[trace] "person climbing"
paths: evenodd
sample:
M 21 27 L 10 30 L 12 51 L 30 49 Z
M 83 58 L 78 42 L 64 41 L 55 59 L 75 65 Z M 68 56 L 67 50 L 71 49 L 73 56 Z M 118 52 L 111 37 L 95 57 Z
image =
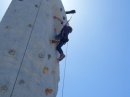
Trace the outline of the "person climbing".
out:
M 65 56 L 61 47 L 67 42 L 69 41 L 68 36 L 72 31 L 73 30 L 72 27 L 68 26 L 66 22 L 66 24 L 63 24 L 63 21 L 59 18 L 55 16 L 52 18 L 59 20 L 63 26 L 62 30 L 59 32 L 61 33 L 55 36 L 56 40 L 59 40 L 60 41 L 58 45 L 56 46 L 56 50 L 60 53 L 60 57 L 58 59 L 60 62 Z

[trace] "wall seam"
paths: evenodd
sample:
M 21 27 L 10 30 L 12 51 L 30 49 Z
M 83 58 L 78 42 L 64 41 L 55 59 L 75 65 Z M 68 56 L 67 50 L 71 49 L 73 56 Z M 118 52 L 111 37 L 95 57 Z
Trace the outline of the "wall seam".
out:
M 13 92 L 17 81 L 20 70 L 25 56 L 28 46 L 30 40 L 34 27 L 34 26 L 36 22 L 36 21 L 39 11 L 42 1 L 43 0 L 41 0 L 39 6 L 36 16 L 36 18 L 35 18 L 33 26 L 28 40 L 25 50 L 21 63 L 19 68 L 18 73 L 16 77 L 16 78 L 12 91 L 10 97 L 12 97 Z

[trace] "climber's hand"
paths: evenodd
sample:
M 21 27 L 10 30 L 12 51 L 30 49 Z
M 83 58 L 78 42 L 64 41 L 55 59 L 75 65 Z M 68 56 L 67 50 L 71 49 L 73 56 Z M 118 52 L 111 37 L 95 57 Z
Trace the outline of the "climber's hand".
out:
M 57 17 L 55 16 L 52 17 L 55 19 L 57 19 Z

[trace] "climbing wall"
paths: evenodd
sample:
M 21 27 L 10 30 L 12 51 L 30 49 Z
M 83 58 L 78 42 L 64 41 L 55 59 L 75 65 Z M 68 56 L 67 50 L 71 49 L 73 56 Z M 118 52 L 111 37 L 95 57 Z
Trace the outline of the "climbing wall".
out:
M 54 15 L 62 19 L 66 22 L 66 17 L 64 9 L 62 4 L 60 0 L 12 0 L 12 1 L 9 7 L 0 24 L 0 97 L 56 97 L 57 91 L 58 91 L 59 73 L 59 64 L 57 61 L 58 56 L 59 56 L 54 44 L 50 44 L 50 39 L 54 39 L 55 35 L 59 33 L 62 27 L 58 21 L 53 19 Z M 54 29 L 56 29 L 56 31 L 54 34 Z

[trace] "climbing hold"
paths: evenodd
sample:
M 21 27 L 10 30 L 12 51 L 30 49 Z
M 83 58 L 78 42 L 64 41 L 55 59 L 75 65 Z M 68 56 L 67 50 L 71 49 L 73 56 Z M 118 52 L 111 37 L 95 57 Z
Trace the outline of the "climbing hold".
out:
M 60 11 L 62 11 L 62 8 L 60 8 Z
M 28 27 L 32 27 L 31 23 L 30 25 L 29 23 Z
M 19 11 L 15 10 L 13 11 L 16 13 Z
M 57 60 L 57 63 L 59 63 L 59 60 Z
M 20 0 L 18 1 L 22 1 L 24 0 Z
M 48 54 L 48 60 L 52 57 L 50 56 L 52 55 Z
M 54 70 L 51 74 L 52 74 L 53 77 L 55 74 Z
M 15 55 L 15 51 L 14 50 L 10 50 L 9 53 L 11 55 Z
M 63 20 L 65 20 L 65 17 L 63 17 Z
M 50 95 L 53 91 L 51 88 L 49 91 L 49 93 Z
M 49 91 L 48 87 L 45 91 L 46 95 L 50 94 L 49 93 Z
M 4 29 L 9 30 L 10 29 L 9 26 L 5 26 L 7 27 Z
M 7 91 L 7 87 L 3 86 L 1 89 L 2 92 L 6 92 Z
M 54 28 L 54 32 L 56 32 L 56 28 Z
M 38 8 L 38 5 L 36 5 L 34 6 Z
M 43 54 L 39 54 L 39 58 L 43 58 L 45 56 Z
M 43 71 L 44 74 L 50 69 L 48 68 L 44 68 Z
M 50 14 L 46 14 L 47 18 L 49 15 Z
M 22 80 L 18 83 L 20 84 L 24 84 L 25 83 L 24 80 Z

